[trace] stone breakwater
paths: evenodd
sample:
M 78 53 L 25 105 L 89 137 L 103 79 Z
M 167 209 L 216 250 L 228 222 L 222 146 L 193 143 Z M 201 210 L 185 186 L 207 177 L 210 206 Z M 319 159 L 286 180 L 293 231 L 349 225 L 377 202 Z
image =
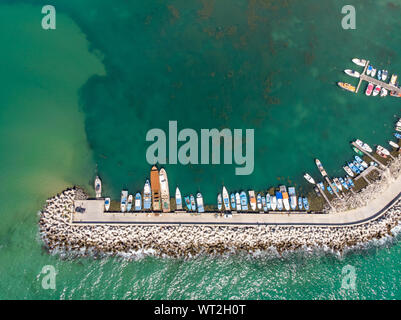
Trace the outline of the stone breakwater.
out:
M 46 205 L 40 213 L 39 227 L 40 231 L 40 236 L 50 253 L 68 253 L 79 256 L 92 255 L 112 255 L 130 257 L 146 254 L 159 256 L 182 257 L 189 257 L 203 254 L 210 255 L 224 255 L 230 253 L 268 251 L 275 250 L 280 253 L 287 251 L 312 248 L 342 252 L 348 248 L 358 247 L 372 240 L 385 238 L 392 235 L 392 229 L 397 226 L 401 217 L 401 200 L 396 201 L 392 206 L 377 219 L 361 225 L 337 227 L 307 226 L 251 226 L 247 227 L 213 226 L 147 226 L 129 225 L 125 226 L 101 225 L 78 225 L 70 224 L 70 218 L 74 208 L 73 204 L 75 200 L 88 198 L 81 188 L 72 188 L 65 191 L 48 200 Z M 395 176 L 400 174 L 401 162 L 398 158 L 397 164 L 390 167 L 380 180 L 363 190 L 355 196 L 366 200 L 371 192 L 375 192 Z M 354 201 L 353 198 L 347 198 L 347 202 Z M 361 204 L 360 200 L 354 203 Z

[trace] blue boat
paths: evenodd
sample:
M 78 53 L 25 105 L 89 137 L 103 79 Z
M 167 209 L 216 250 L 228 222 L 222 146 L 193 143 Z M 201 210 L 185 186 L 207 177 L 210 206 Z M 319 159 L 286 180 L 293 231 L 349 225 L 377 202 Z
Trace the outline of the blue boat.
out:
M 347 184 L 343 178 L 341 177 L 339 177 L 339 180 L 343 187 L 348 190 L 349 188 Z
M 189 196 L 185 196 L 184 199 L 185 204 L 188 210 L 191 211 L 192 209 L 191 205 L 190 198 Z
M 352 163 L 347 163 L 349 168 L 355 173 L 358 174 L 360 173 L 360 170 Z
M 217 202 L 218 210 L 221 211 L 222 209 L 222 198 L 221 194 L 218 194 L 217 198 Z
M 364 167 L 359 163 L 355 160 L 353 163 L 358 169 L 360 172 L 364 171 Z
M 271 196 L 270 194 L 266 194 L 266 202 L 267 210 L 271 210 Z
M 230 198 L 231 202 L 231 206 L 235 211 L 236 207 L 236 203 L 235 194 L 233 193 L 231 193 Z
M 309 209 L 309 205 L 308 200 L 305 196 L 303 199 L 303 204 L 306 211 L 310 210 Z
M 354 184 L 351 178 L 348 177 L 347 179 L 347 183 L 350 188 L 354 187 Z
M 333 195 L 333 191 L 331 187 L 329 186 L 327 186 L 327 189 L 331 195 Z
M 196 210 L 196 206 L 195 199 L 193 195 L 190 195 L 191 208 L 193 212 L 194 211 Z
M 261 200 L 262 200 L 263 211 L 266 212 L 267 212 L 268 209 L 267 208 L 266 199 L 263 195 Z
M 258 193 L 257 196 L 257 207 L 260 211 L 262 208 L 262 198 L 260 193 Z
M 394 132 L 394 136 L 398 139 L 401 139 L 401 134 L 397 132 L 395 134 Z
M 277 207 L 277 209 L 281 211 L 283 208 L 283 197 L 281 192 L 277 191 L 276 191 Z
M 140 193 L 136 193 L 135 198 L 135 209 L 136 211 L 140 211 L 142 208 L 142 198 Z
M 196 202 L 197 200 L 198 213 L 203 213 L 204 211 L 203 198 L 201 193 L 197 193 L 197 197 Z
M 298 206 L 299 210 L 302 210 L 303 205 L 302 204 L 302 200 L 303 202 L 302 197 L 298 197 Z
M 379 70 L 377 74 L 377 76 L 378 80 L 382 80 L 382 70 Z
M 323 182 L 319 182 L 318 184 L 323 191 L 325 190 L 325 186 L 324 186 Z
M 241 205 L 242 211 L 247 211 L 248 209 L 248 202 L 247 197 L 245 191 L 243 191 L 240 193 Z

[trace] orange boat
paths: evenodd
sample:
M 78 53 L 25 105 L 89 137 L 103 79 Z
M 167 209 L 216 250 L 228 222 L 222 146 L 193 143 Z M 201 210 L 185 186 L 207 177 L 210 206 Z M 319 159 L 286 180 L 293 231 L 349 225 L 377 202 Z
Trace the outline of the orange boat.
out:
M 150 176 L 151 182 L 152 198 L 153 210 L 155 211 L 159 211 L 161 210 L 160 203 L 160 187 L 159 174 L 158 170 L 156 166 L 153 166 L 151 170 Z
M 356 90 L 356 88 L 350 84 L 349 83 L 339 82 L 338 81 L 338 85 L 342 88 L 351 92 L 355 92 Z
M 390 95 L 396 97 L 401 97 L 401 94 L 399 93 L 394 92 L 396 91 L 392 91 L 391 90 Z

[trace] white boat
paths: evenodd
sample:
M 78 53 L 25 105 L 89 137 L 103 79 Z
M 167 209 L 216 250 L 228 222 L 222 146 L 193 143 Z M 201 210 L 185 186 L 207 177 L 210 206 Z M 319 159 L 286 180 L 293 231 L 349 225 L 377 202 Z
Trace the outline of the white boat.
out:
M 290 199 L 290 205 L 292 210 L 296 210 L 297 206 L 297 199 L 295 189 L 294 187 L 289 187 L 288 190 L 289 195 Z
M 222 192 L 223 202 L 225 210 L 229 211 L 231 210 L 230 205 L 229 195 L 226 188 L 223 186 Z
M 164 168 L 161 168 L 159 172 L 160 189 L 161 193 L 162 208 L 163 212 L 170 212 L 170 198 L 168 182 L 167 174 Z
M 390 83 L 391 84 L 395 86 L 398 76 L 394 74 L 391 76 Z
M 106 199 L 105 197 L 104 205 L 105 211 L 109 211 L 111 200 L 111 199 L 107 197 Z
M 333 178 L 333 181 L 339 190 L 342 191 L 343 187 L 342 189 L 342 185 L 338 178 Z
M 365 151 L 370 152 L 372 152 L 373 151 L 371 147 L 366 143 L 365 143 L 362 141 L 358 139 L 354 141 L 356 142 L 355 143 L 361 148 Z
M 201 194 L 202 193 L 197 193 L 196 201 L 197 203 L 198 211 L 199 213 L 203 213 L 204 211 L 204 207 L 203 198 Z
M 369 65 L 366 70 L 366 73 L 369 77 L 371 75 L 373 68 L 371 65 Z
M 368 97 L 369 96 L 372 94 L 374 87 L 373 83 L 369 83 L 366 89 L 365 93 Z
M 377 96 L 380 92 L 382 88 L 380 88 L 382 87 L 377 85 L 374 90 L 373 92 L 373 96 Z
M 145 210 L 149 210 L 150 209 L 152 204 L 151 201 L 151 188 L 149 180 L 146 180 L 144 187 L 144 191 L 143 195 L 144 201 L 144 208 Z
M 399 132 L 401 132 L 401 126 L 396 126 L 395 130 Z
M 348 75 L 352 77 L 358 78 L 360 77 L 360 73 L 356 71 L 350 69 L 347 69 L 343 71 Z
M 375 77 L 377 70 L 378 69 L 372 68 L 371 75 L 371 77 Z
M 365 66 L 367 62 L 365 59 L 354 58 L 353 57 L 352 62 L 359 66 L 364 67 L 365 67 Z
M 277 200 L 276 196 L 271 196 L 271 208 L 274 212 L 276 210 L 277 206 Z
M 128 197 L 126 209 L 127 212 L 131 211 L 132 207 L 133 200 L 133 196 L 130 194 Z
M 124 190 L 122 190 L 121 194 L 121 198 L 120 207 L 122 212 L 125 212 L 127 208 L 127 201 L 128 195 L 128 191 Z
M 257 200 L 256 202 L 255 191 L 253 190 L 251 190 L 247 193 L 249 193 L 249 199 L 250 205 L 252 210 L 255 211 L 257 206 Z
M 327 173 L 321 163 L 319 159 L 315 159 L 316 166 L 317 166 L 322 176 L 325 177 L 327 176 Z
M 307 173 L 306 174 L 305 172 L 304 177 L 309 183 L 314 184 L 315 184 L 315 180 Z
M 176 203 L 176 208 L 177 210 L 181 210 L 183 209 L 182 204 L 182 198 L 181 193 L 178 187 L 176 187 L 175 197 Z
M 347 166 L 344 166 L 343 168 L 348 175 L 352 177 L 354 176 L 354 174 L 351 169 Z
M 388 76 L 388 71 L 387 70 L 383 70 L 382 73 L 382 81 L 386 81 L 386 80 Z
M 236 204 L 236 209 L 237 211 L 241 211 L 241 203 L 240 194 L 238 192 L 235 194 Z
M 377 147 L 377 151 L 380 152 L 380 153 L 385 155 L 388 156 L 390 155 L 390 152 L 385 148 L 379 145 Z
M 286 186 L 283 185 L 279 187 L 279 189 L 282 195 L 282 199 L 285 210 L 288 211 L 290 210 L 289 196 L 287 192 Z
M 94 184 L 96 196 L 96 198 L 100 198 L 101 196 L 102 186 L 101 179 L 97 176 L 96 176 Z
M 398 144 L 392 141 L 387 142 L 391 145 L 389 146 L 391 146 L 396 149 L 399 149 L 400 147 Z
M 383 97 L 387 96 L 388 94 L 388 90 L 384 88 L 382 88 L 381 91 L 380 96 Z

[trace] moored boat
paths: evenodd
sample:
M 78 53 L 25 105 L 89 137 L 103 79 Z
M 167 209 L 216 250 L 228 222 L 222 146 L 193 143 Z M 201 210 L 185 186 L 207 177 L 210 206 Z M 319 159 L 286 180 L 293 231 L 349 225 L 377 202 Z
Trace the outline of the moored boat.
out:
M 235 194 L 236 202 L 236 207 L 237 211 L 241 211 L 241 201 L 240 194 L 238 192 Z
M 150 209 L 152 204 L 151 199 L 151 188 L 149 180 L 146 180 L 144 187 L 144 191 L 143 195 L 144 201 L 144 208 L 145 210 L 149 210 Z
M 371 78 L 372 76 L 374 78 L 376 74 L 377 70 L 378 69 L 372 68 L 371 74 Z
M 364 59 L 354 58 L 353 57 L 352 62 L 359 66 L 364 67 L 366 66 L 367 61 Z
M 339 180 L 343 187 L 347 190 L 349 189 L 348 185 L 347 184 L 343 178 L 341 177 L 339 177 Z
M 230 211 L 231 210 L 230 205 L 229 195 L 226 188 L 223 185 L 222 194 L 224 207 L 226 211 Z
M 341 87 L 341 88 L 351 92 L 355 92 L 356 91 L 356 87 L 355 87 L 348 83 L 342 82 L 338 82 L 338 86 Z
M 355 147 L 352 147 L 353 151 L 359 155 L 363 156 L 364 155 L 362 151 Z
M 152 198 L 152 202 L 153 210 L 156 211 L 160 211 L 161 207 L 160 206 L 160 181 L 159 174 L 158 170 L 156 166 L 153 166 L 151 170 L 150 176 L 151 182 Z
M 217 200 L 218 210 L 221 211 L 223 207 L 222 201 L 222 197 L 220 193 L 219 193 L 217 197 Z
M 387 70 L 383 70 L 382 75 L 382 81 L 386 81 L 388 76 L 388 71 Z
M 401 97 L 401 93 L 398 93 L 394 91 L 390 91 L 390 95 L 396 97 Z
M 316 166 L 317 166 L 322 176 L 325 177 L 327 176 L 327 174 L 319 159 L 315 159 Z
M 394 132 L 394 136 L 398 139 L 401 139 L 401 134 L 396 132 L 395 134 Z
M 343 166 L 343 168 L 346 173 L 352 177 L 354 176 L 354 174 L 351 169 L 347 166 Z
M 362 165 L 362 167 L 367 168 L 368 168 L 368 164 L 362 159 L 358 156 L 356 154 L 355 159 L 356 161 Z
M 382 70 L 378 70 L 377 75 L 378 80 L 382 80 Z
M 333 178 L 333 181 L 338 189 L 341 191 L 342 191 L 342 185 L 339 180 L 338 178 Z
M 241 210 L 243 211 L 247 211 L 248 209 L 248 203 L 247 196 L 245 191 L 241 191 L 240 195 L 241 203 Z
M 204 207 L 202 194 L 201 193 L 197 193 L 197 197 L 196 202 L 197 203 L 198 211 L 199 213 L 203 213 L 204 211 Z
M 395 86 L 398 76 L 395 74 L 394 73 L 391 77 L 390 81 L 390 85 L 391 84 Z
M 266 198 L 266 202 L 267 210 L 269 210 L 272 208 L 271 197 L 271 196 L 268 192 L 265 197 Z
M 344 72 L 348 75 L 352 77 L 358 78 L 360 77 L 360 73 L 354 70 L 348 69 L 344 70 Z
M 379 145 L 378 145 L 376 149 L 376 153 L 384 158 L 387 158 L 390 154 L 390 152 L 385 148 Z
M 306 211 L 310 210 L 309 209 L 309 203 L 307 198 L 305 196 L 303 199 L 303 205 Z
M 94 185 L 96 196 L 96 198 L 100 198 L 101 197 L 102 185 L 101 180 L 97 175 L 95 179 Z
M 383 97 L 387 96 L 388 94 L 388 90 L 384 88 L 382 88 L 381 91 L 380 96 Z
M 164 168 L 161 168 L 160 172 L 159 173 L 160 187 L 161 195 L 162 211 L 165 212 L 170 212 L 170 198 L 168 181 L 167 174 Z
M 271 199 L 271 208 L 274 212 L 276 210 L 277 206 L 277 200 L 276 196 L 272 196 Z
M 374 88 L 374 87 L 373 83 L 369 83 L 366 89 L 365 93 L 368 97 L 369 96 L 371 95 Z
M 192 210 L 190 197 L 189 196 L 185 196 L 184 199 L 185 204 L 188 210 L 190 211 Z
M 121 195 L 121 199 L 120 204 L 121 212 L 125 212 L 127 208 L 127 201 L 128 195 L 128 191 L 124 190 L 122 190 Z
M 135 209 L 136 211 L 140 211 L 142 208 L 142 198 L 140 193 L 136 193 L 135 198 Z
M 249 197 L 249 201 L 251 209 L 254 211 L 256 210 L 257 204 L 254 190 L 250 190 L 248 191 Z
M 371 65 L 369 65 L 366 70 L 366 73 L 369 77 L 371 75 L 373 68 Z
M 261 196 L 262 206 L 264 212 L 267 212 L 268 208 L 267 210 L 266 198 L 263 196 Z
M 305 172 L 304 177 L 309 183 L 314 184 L 315 184 L 315 180 L 307 173 L 306 174 Z
M 235 194 L 233 193 L 231 193 L 230 197 L 231 203 L 231 207 L 234 211 L 236 208 L 236 203 Z
M 109 211 L 111 202 L 111 200 L 108 196 L 106 199 L 105 197 L 104 206 L 105 211 Z
M 176 205 L 176 209 L 178 210 L 182 210 L 182 198 L 181 193 L 178 187 L 176 187 L 175 197 Z
M 349 176 L 346 180 L 348 185 L 350 188 L 354 187 L 354 185 L 353 181 Z
M 373 96 L 377 96 L 380 92 L 382 88 L 380 87 L 382 86 L 377 85 L 374 90 L 373 92 Z
M 303 203 L 302 198 L 300 195 L 298 198 L 298 209 L 301 210 L 302 210 L 303 206 L 302 201 Z M 320 194 L 320 193 L 318 189 L 317 188 L 317 193 L 315 189 L 315 191 L 319 196 Z
M 297 205 L 297 201 L 295 189 L 294 187 L 290 187 L 288 188 L 288 192 L 290 199 L 290 206 L 292 210 L 296 210 Z
M 257 196 L 257 206 L 258 210 L 261 210 L 262 208 L 262 197 L 260 193 L 258 193 Z
M 373 151 L 371 147 L 366 143 L 365 143 L 359 139 L 355 140 L 355 143 L 361 148 L 365 151 L 370 152 L 372 152 Z
M 196 204 L 194 196 L 192 194 L 190 195 L 191 209 L 192 211 L 196 211 Z
M 330 186 L 326 186 L 328 187 L 326 188 L 328 192 L 332 195 L 334 194 L 332 188 Z
M 396 149 L 399 149 L 400 147 L 398 144 L 390 140 L 390 141 L 387 142 L 391 145 L 389 146 L 391 146 Z
M 128 197 L 126 210 L 127 212 L 131 211 L 133 202 L 133 196 L 130 194 Z
M 281 192 L 277 191 L 276 193 L 277 205 L 277 209 L 280 211 L 284 210 L 283 209 L 283 196 Z

